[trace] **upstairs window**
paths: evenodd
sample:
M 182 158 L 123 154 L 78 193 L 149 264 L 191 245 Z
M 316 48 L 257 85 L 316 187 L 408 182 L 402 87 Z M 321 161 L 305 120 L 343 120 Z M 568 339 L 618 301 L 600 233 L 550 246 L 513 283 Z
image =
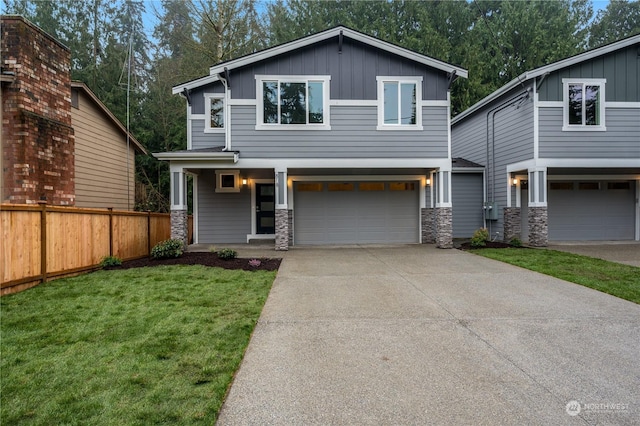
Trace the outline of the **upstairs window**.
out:
M 605 96 L 605 86 L 606 80 L 595 79 L 577 80 L 563 79 L 564 96 L 563 107 L 563 130 L 567 131 L 580 130 L 606 130 L 605 125 L 605 110 L 604 106 Z
M 212 133 L 224 131 L 225 121 L 224 94 L 205 94 L 205 132 Z
M 284 77 L 280 78 L 272 77 L 260 77 L 258 81 L 257 93 L 261 100 L 258 104 L 258 119 L 257 128 L 264 129 L 273 126 L 280 128 L 285 127 L 299 128 L 304 125 L 313 128 L 328 128 L 329 121 L 328 106 L 329 77 Z
M 405 77 L 401 78 L 387 77 L 378 77 L 378 130 L 422 130 L 421 114 L 422 114 L 421 102 L 422 94 L 422 77 Z

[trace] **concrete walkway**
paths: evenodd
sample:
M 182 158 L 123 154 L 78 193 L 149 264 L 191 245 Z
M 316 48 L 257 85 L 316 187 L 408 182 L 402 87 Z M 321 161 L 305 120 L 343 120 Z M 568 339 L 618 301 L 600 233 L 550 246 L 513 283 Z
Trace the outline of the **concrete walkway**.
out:
M 439 250 L 431 246 L 402 246 L 382 248 L 353 248 L 293 249 L 286 255 L 244 359 L 220 415 L 219 425 L 388 424 L 392 425 L 573 424 L 637 424 L 640 417 L 640 306 L 590 289 L 457 250 Z M 570 404 L 572 415 L 567 414 L 567 404 L 575 400 L 581 405 Z
M 640 267 L 640 242 L 620 241 L 612 242 L 605 241 L 601 242 L 555 242 L 549 243 L 549 249 L 568 252 L 630 265 Z

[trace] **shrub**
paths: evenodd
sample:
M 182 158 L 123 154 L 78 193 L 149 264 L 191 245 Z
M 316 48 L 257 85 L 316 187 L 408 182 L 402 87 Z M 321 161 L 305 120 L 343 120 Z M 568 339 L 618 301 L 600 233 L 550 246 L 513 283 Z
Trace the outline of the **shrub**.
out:
M 252 259 L 248 261 L 249 266 L 256 268 L 260 266 L 261 265 L 261 261 L 258 259 Z
M 223 248 L 217 252 L 217 254 L 220 259 L 227 260 L 235 259 L 237 257 L 237 253 L 235 250 L 227 248 Z
M 489 239 L 489 233 L 487 229 L 485 228 L 480 228 L 475 231 L 471 239 L 470 243 L 472 247 L 482 247 L 486 246 L 486 243 Z
M 99 266 L 103 268 L 107 267 L 111 267 L 118 266 L 122 265 L 122 260 L 116 256 L 106 256 L 101 259 Z
M 155 259 L 175 258 L 180 257 L 183 253 L 184 249 L 184 245 L 182 240 L 176 239 L 170 239 L 161 242 L 154 246 L 151 251 L 151 257 Z
M 514 247 L 522 247 L 522 242 L 519 238 L 515 237 L 510 240 L 509 244 Z

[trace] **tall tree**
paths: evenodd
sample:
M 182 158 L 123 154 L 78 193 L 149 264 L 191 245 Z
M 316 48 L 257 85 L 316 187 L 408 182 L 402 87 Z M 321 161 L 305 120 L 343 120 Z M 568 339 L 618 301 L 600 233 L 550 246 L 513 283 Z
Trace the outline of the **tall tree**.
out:
M 590 29 L 589 46 L 593 48 L 633 35 L 640 33 L 640 1 L 616 0 L 611 0 L 604 10 L 600 10 L 593 21 Z

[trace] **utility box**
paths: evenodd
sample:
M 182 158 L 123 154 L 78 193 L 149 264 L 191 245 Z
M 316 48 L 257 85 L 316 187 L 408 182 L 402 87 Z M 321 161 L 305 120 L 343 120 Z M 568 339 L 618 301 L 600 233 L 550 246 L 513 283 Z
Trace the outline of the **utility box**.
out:
M 496 202 L 485 202 L 484 205 L 484 214 L 485 220 L 498 220 L 499 218 L 498 206 Z

